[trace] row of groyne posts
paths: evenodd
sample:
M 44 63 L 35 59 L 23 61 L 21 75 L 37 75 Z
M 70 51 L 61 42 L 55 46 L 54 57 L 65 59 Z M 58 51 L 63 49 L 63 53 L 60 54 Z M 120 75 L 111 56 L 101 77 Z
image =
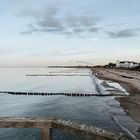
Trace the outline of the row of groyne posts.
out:
M 88 126 L 84 124 L 79 124 L 69 121 L 60 120 L 47 118 L 9 118 L 3 117 L 5 118 L 0 118 L 0 128 L 39 128 L 41 131 L 41 140 L 52 140 L 53 138 L 53 129 L 56 129 L 60 131 L 68 133 L 74 135 L 78 136 L 80 138 L 84 138 L 90 140 L 128 140 L 130 139 L 123 134 L 121 133 L 115 133 L 100 129 L 92 126 Z
M 0 93 L 10 94 L 15 95 L 36 95 L 45 96 L 60 95 L 67 96 L 82 97 L 97 96 L 114 96 L 114 94 L 99 94 L 85 93 L 62 93 L 64 92 L 58 93 L 47 93 L 43 92 L 45 93 L 41 92 L 20 92 L 6 91 L 0 91 Z

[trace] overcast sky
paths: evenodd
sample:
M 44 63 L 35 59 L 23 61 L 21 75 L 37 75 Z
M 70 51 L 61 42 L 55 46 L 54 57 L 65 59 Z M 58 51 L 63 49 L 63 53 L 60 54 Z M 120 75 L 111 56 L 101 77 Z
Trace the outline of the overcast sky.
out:
M 33 66 L 54 65 L 75 65 L 79 64 L 83 65 L 90 64 L 94 65 L 101 64 L 105 64 L 109 62 L 114 62 L 117 60 L 131 60 L 140 62 L 140 0 L 35 0 L 0 0 L 0 66 L 17 66 L 29 65 Z

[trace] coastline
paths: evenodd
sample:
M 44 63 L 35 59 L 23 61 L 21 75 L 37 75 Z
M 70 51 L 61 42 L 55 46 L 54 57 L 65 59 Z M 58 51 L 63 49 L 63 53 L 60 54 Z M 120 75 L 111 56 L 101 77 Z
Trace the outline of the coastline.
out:
M 125 112 L 134 120 L 139 123 L 140 123 L 140 72 L 138 71 L 133 71 L 118 69 L 100 68 L 93 68 L 91 69 L 93 73 L 93 74 L 97 74 L 94 76 L 96 76 L 100 79 L 106 80 L 110 80 L 118 83 L 125 88 L 130 95 L 125 97 L 116 97 L 115 99 L 120 102 L 120 106 L 122 106 L 123 107 Z

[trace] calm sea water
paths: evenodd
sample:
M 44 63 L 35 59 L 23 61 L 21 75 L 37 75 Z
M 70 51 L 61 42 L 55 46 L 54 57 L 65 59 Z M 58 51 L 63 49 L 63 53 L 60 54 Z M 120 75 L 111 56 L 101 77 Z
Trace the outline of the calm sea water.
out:
M 0 95 L 0 117 L 51 117 L 59 119 L 63 119 L 95 126 L 111 131 L 116 132 L 121 132 L 121 130 L 115 123 L 111 118 L 112 115 L 116 117 L 123 126 L 130 130 L 133 134 L 137 136 L 136 129 L 140 125 L 127 116 L 116 100 L 114 100 L 114 97 L 77 97 L 55 96 L 36 96 L 10 95 L 2 93 Z M 100 81 L 95 77 L 91 75 L 91 71 L 86 69 L 47 68 L 0 68 L 0 91 L 16 91 L 45 92 L 62 92 L 95 93 L 95 94 L 99 93 L 100 88 L 102 92 L 106 92 L 102 85 L 106 81 Z M 0 129 L 0 140 L 40 140 L 40 129 Z M 73 139 L 77 140 L 77 137 L 65 133 L 59 132 L 56 130 L 53 136 L 55 140 L 62 139 L 70 140 Z M 60 76 L 25 76 L 28 74 L 57 74 Z M 111 83 L 111 89 L 114 85 L 115 90 L 118 86 L 121 92 L 126 91 L 119 85 L 115 83 Z M 66 74 L 74 74 L 77 76 L 66 76 Z M 82 74 L 86 74 L 86 76 L 82 76 Z

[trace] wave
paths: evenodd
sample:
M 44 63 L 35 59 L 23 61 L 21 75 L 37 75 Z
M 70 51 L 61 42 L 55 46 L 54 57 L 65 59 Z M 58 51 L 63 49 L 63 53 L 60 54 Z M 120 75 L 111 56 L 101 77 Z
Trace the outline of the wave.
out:
M 120 124 L 120 123 L 117 119 L 116 117 L 112 116 L 111 115 L 112 120 L 116 123 L 117 127 L 118 125 L 120 129 L 128 136 L 132 139 L 135 140 L 139 140 L 131 133 L 133 132 L 131 132 L 126 128 Z

